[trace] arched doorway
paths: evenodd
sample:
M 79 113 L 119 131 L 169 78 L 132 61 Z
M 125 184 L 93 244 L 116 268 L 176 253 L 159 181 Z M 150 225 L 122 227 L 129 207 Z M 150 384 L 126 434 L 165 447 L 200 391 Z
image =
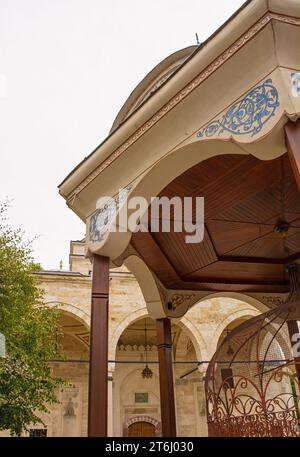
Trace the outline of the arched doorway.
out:
M 123 331 L 119 338 L 116 349 L 114 379 L 114 413 L 115 435 L 128 436 L 130 426 L 138 422 L 146 422 L 152 424 L 160 423 L 160 403 L 159 384 L 156 341 L 156 333 L 155 322 L 146 315 L 144 318 L 135 320 L 128 325 Z M 130 429 L 131 436 L 158 436 L 148 434 L 153 432 L 145 425 L 140 425 Z M 143 377 L 143 371 L 146 366 L 146 356 L 148 360 L 148 366 L 152 374 L 150 377 Z M 147 344 L 145 344 L 145 326 L 147 330 Z
M 146 315 L 135 320 L 128 325 L 119 336 L 116 349 L 114 379 L 114 430 L 115 436 L 161 436 L 160 396 L 159 385 L 156 331 L 155 322 Z M 203 378 L 203 374 L 198 369 L 197 355 L 195 348 L 185 324 L 173 322 L 171 327 L 174 361 L 174 369 L 175 397 L 178 416 L 178 436 L 192 436 L 204 434 L 201 430 L 201 422 L 206 423 Z M 147 350 L 148 366 L 153 374 L 148 378 L 142 375 L 146 363 L 145 326 L 147 330 Z M 145 422 L 154 424 L 154 430 L 146 425 L 142 424 L 131 427 L 132 423 Z
M 143 421 L 139 421 L 141 422 L 136 422 L 132 424 L 128 427 L 128 437 L 156 437 L 155 426 L 151 423 Z
M 160 422 L 153 417 L 145 415 L 139 415 L 141 416 L 136 416 L 128 420 L 124 425 L 124 436 L 129 437 L 154 437 L 161 436 L 161 426 Z

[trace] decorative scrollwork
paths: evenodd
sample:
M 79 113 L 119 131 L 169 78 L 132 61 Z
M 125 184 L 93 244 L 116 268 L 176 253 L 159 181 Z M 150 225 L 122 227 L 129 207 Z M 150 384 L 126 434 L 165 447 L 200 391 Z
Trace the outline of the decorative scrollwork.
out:
M 289 411 L 285 412 L 276 412 L 265 415 L 258 414 L 249 416 L 238 416 L 220 420 L 209 421 L 208 426 L 210 436 L 225 436 L 238 437 L 242 436 L 247 437 L 284 437 L 299 436 L 299 428 L 300 422 L 296 416 L 295 411 Z
M 269 119 L 275 115 L 276 109 L 280 104 L 278 92 L 271 79 L 268 79 L 262 84 L 254 88 L 241 99 L 230 107 L 222 118 L 214 121 L 197 133 L 197 137 L 212 137 L 216 135 L 218 136 L 225 131 L 235 135 L 249 135 L 254 136 L 261 131 L 262 127 Z
M 244 437 L 257 436 L 265 437 L 272 436 L 300 436 L 300 385 L 292 348 L 289 344 L 289 330 L 290 322 L 300 317 L 295 311 L 300 298 L 300 291 L 298 274 L 299 270 L 295 265 L 290 265 L 289 271 L 290 281 L 290 295 L 283 303 L 280 297 L 277 307 L 241 323 L 225 336 L 208 366 L 205 379 L 205 386 L 208 426 L 210 436 L 240 436 Z
M 292 95 L 295 97 L 300 97 L 300 73 L 298 72 L 293 72 L 291 73 L 292 91 Z
M 195 295 L 193 294 L 181 294 L 177 293 L 172 295 L 172 309 L 175 310 L 178 306 L 187 301 L 189 301 L 193 299 Z
M 120 208 L 127 198 L 128 194 L 133 186 L 129 185 L 126 188 L 121 190 L 118 195 L 114 198 L 109 199 L 107 203 L 102 207 L 97 210 L 92 216 L 90 222 L 89 239 L 93 242 L 97 242 L 102 241 L 106 232 L 108 231 L 109 227 L 117 213 L 118 209 Z
M 263 302 L 269 305 L 275 306 L 280 305 L 282 305 L 284 302 L 284 298 L 283 298 L 279 296 L 263 296 L 262 298 Z

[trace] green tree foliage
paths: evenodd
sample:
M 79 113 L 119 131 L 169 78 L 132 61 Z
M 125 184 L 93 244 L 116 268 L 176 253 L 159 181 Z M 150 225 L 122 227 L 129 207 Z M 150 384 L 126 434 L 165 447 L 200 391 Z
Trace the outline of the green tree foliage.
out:
M 0 332 L 6 336 L 6 357 L 0 358 L 0 430 L 9 429 L 12 435 L 20 435 L 31 424 L 43 423 L 39 416 L 41 412 L 47 412 L 47 405 L 56 402 L 55 391 L 57 387 L 63 380 L 52 377 L 49 361 L 60 357 L 58 344 L 60 333 L 58 322 L 58 311 L 43 304 L 43 294 L 37 283 L 34 273 L 41 268 L 34 263 L 31 254 L 31 243 L 26 244 L 23 240 L 23 233 L 19 230 L 13 230 L 6 221 L 5 214 L 8 204 L 0 204 Z

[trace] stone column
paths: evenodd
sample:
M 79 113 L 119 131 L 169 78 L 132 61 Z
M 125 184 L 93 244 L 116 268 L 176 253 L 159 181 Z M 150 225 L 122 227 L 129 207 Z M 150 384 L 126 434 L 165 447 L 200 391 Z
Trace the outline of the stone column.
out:
M 113 403 L 113 379 L 114 367 L 110 363 L 108 370 L 108 431 L 107 429 L 108 433 L 107 432 L 108 437 L 113 437 L 114 435 L 113 422 L 113 410 L 114 412 Z

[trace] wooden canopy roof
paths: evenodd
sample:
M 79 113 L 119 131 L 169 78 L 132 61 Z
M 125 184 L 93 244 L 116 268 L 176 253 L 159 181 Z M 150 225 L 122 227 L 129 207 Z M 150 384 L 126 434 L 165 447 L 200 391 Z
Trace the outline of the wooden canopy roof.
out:
M 265 292 L 269 291 L 286 292 L 288 285 L 285 265 L 300 258 L 300 196 L 288 158 L 287 154 L 272 161 L 261 161 L 251 156 L 235 155 L 226 155 L 214 157 L 196 165 L 175 179 L 161 192 L 160 196 L 204 197 L 205 205 L 205 237 L 202 243 L 188 245 L 185 241 L 186 232 L 175 233 L 173 228 L 170 233 L 149 233 L 136 232 L 132 238 L 132 245 L 150 268 L 167 288 L 176 289 L 247 291 Z
M 156 318 L 169 314 L 168 303 L 181 293 L 182 313 L 193 303 L 185 298 L 193 296 L 193 302 L 220 293 L 250 297 L 263 304 L 272 295 L 287 294 L 289 288 L 286 265 L 300 260 L 300 56 L 299 52 L 300 26 L 300 0 L 250 0 L 200 47 L 177 52 L 157 66 L 139 85 L 122 108 L 108 137 L 68 175 L 58 188 L 68 205 L 86 224 L 86 255 L 92 258 L 95 254 L 110 259 L 111 265 L 125 264 L 137 277 L 151 316 Z M 186 244 L 184 232 L 159 233 L 127 231 L 123 233 L 110 230 L 110 222 L 118 219 L 120 190 L 128 191 L 128 198 L 143 197 L 149 205 L 155 196 L 203 197 L 205 206 L 205 235 L 202 243 Z M 286 139 L 287 126 L 296 125 L 291 155 Z M 103 196 L 114 200 L 116 210 L 111 212 L 103 202 Z

